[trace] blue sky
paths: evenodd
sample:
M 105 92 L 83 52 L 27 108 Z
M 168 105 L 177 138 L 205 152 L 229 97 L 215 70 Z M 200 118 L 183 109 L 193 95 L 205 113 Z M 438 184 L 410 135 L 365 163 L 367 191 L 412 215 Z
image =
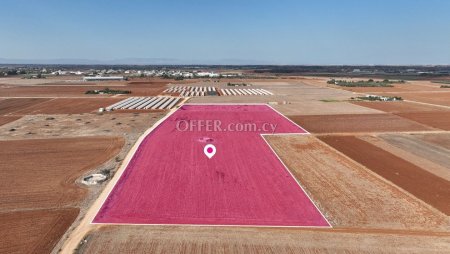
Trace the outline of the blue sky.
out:
M 450 1 L 446 0 L 311 0 L 259 1 L 253 0 L 199 1 L 151 0 L 108 1 L 80 0 L 75 1 L 61 0 L 1 0 L 0 21 L 2 29 L 0 36 L 0 58 L 19 59 L 42 59 L 69 58 L 102 60 L 132 58 L 160 58 L 175 62 L 190 63 L 283 64 L 450 64 Z

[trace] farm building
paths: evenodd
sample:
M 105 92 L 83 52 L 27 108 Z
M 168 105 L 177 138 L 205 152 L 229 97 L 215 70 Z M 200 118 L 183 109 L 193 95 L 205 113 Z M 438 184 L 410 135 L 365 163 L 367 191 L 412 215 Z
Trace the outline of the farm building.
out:
M 122 76 L 96 76 L 94 77 L 83 77 L 83 81 L 117 81 L 126 80 L 126 78 Z

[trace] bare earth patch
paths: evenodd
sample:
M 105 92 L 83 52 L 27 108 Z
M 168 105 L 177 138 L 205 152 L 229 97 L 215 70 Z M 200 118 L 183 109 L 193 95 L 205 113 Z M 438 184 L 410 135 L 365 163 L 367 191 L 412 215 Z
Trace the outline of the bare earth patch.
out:
M 32 210 L 8 212 L 0 212 L 0 237 L 0 253 L 50 253 L 60 238 L 73 222 L 79 213 L 79 209 L 75 208 L 65 208 L 63 209 L 54 209 Z
M 0 116 L 0 126 L 3 125 L 4 125 L 17 120 L 20 119 L 20 116 Z
M 87 190 L 76 185 L 75 180 L 82 174 L 106 161 L 120 151 L 124 143 L 123 139 L 115 137 L 85 137 L 83 138 L 48 139 L 0 141 L 0 183 L 0 211 L 5 211 L 13 209 L 32 209 L 63 206 L 68 205 L 75 205 L 82 200 Z
M 446 215 L 450 215 L 450 203 L 448 197 L 450 197 L 450 182 L 431 173 L 407 161 L 381 149 L 367 142 L 352 136 L 321 136 L 320 139 L 351 158 L 365 166 L 374 172 L 432 206 L 439 210 Z
M 4 141 L 0 141 L 0 222 L 2 226 L 0 230 L 0 253 L 21 253 L 25 252 L 44 253 L 50 252 L 78 215 L 80 205 L 89 191 L 76 184 L 76 179 L 85 173 L 104 163 L 120 151 L 124 143 L 123 138 L 111 137 L 87 137 L 83 138 L 49 139 L 39 139 Z
M 414 229 L 445 230 L 450 225 L 447 217 L 425 205 L 413 197 L 402 191 L 352 160 L 344 156 L 312 136 L 305 136 L 294 135 L 290 136 L 269 136 L 267 139 L 276 152 L 310 195 L 313 200 L 335 228 L 347 227 L 358 228 Z
M 349 133 L 372 132 L 390 132 L 413 131 L 431 130 L 431 128 L 409 120 L 390 114 L 345 114 L 343 115 L 302 115 L 288 116 L 288 117 L 311 133 Z
M 446 135 L 450 137 L 450 134 L 443 133 L 439 134 L 435 133 L 429 134 L 402 134 L 391 134 L 369 135 L 357 136 L 359 138 L 372 144 L 419 167 L 448 181 L 450 181 L 450 150 L 437 144 L 423 140 L 420 136 L 426 135 L 428 137 L 436 135 L 442 137 Z
M 94 112 L 98 112 L 98 108 L 104 108 L 119 101 L 123 100 L 123 98 L 97 98 L 60 98 L 52 99 L 48 101 L 19 110 L 13 112 L 12 114 L 17 115 L 23 115 L 46 114 L 77 114 Z
M 87 237 L 87 241 L 80 248 L 78 253 L 182 253 L 190 254 L 205 253 L 215 253 L 219 254 L 230 253 L 277 253 L 281 254 L 304 253 L 409 253 L 447 253 L 450 242 L 450 236 L 443 234 L 433 234 L 427 235 L 390 231 L 382 232 L 378 231 L 338 230 L 332 229 L 322 230 L 300 229 L 247 228 L 225 227 L 174 227 L 152 226 L 108 226 L 93 232 Z

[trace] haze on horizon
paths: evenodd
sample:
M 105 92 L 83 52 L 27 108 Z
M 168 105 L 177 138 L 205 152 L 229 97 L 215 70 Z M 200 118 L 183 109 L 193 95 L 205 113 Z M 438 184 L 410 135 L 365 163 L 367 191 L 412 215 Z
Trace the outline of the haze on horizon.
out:
M 4 0 L 0 12 L 0 19 L 3 29 L 0 39 L 0 63 L 11 61 L 54 63 L 72 63 L 175 64 L 309 64 L 325 65 L 340 64 L 393 64 L 397 65 L 434 64 L 450 64 L 450 1 L 438 0 L 397 0 L 359 1 L 355 0 L 335 1 L 330 0 L 312 1 L 295 0 L 279 1 L 234 0 L 226 1 L 161 1 L 105 1 L 68 1 L 46 0 L 38 1 Z

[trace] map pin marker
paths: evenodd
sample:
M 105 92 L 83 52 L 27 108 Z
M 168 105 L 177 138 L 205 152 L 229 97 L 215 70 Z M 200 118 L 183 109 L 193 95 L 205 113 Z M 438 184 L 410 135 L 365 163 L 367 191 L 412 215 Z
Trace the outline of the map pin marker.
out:
M 210 144 L 209 144 L 204 147 L 204 152 L 206 156 L 210 159 L 215 155 L 216 151 L 216 147 L 214 145 Z

